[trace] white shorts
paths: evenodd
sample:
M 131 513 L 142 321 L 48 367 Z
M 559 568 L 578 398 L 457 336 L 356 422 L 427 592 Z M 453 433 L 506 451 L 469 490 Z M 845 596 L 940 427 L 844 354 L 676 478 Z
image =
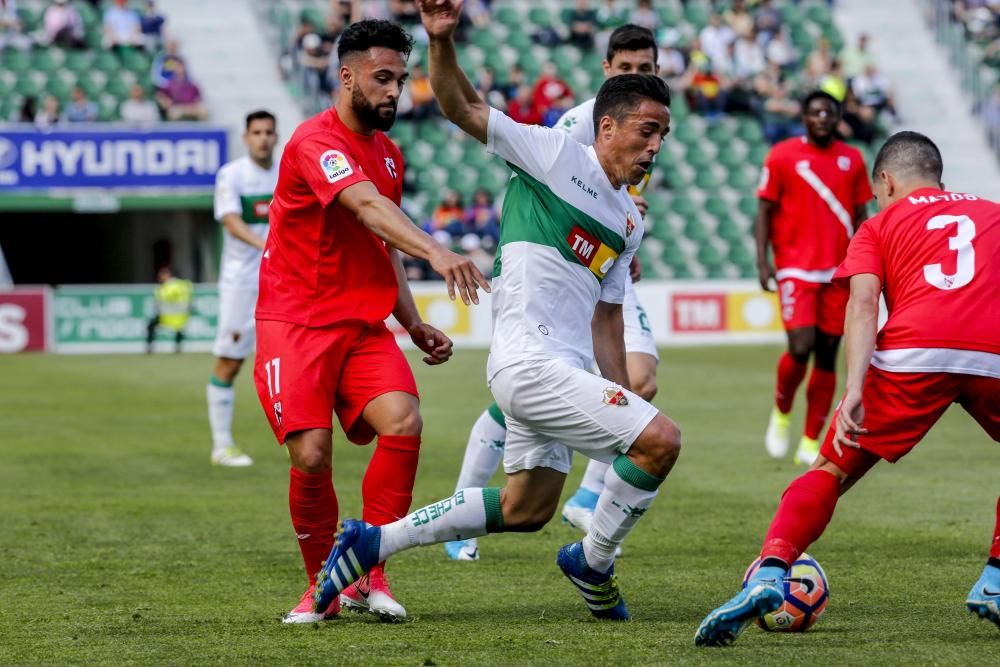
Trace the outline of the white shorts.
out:
M 610 463 L 620 454 L 625 453 L 658 413 L 657 409 L 637 395 L 585 370 L 560 360 L 523 362 L 506 368 L 496 374 L 489 386 L 507 421 L 507 438 L 504 450 L 504 470 L 508 473 L 545 466 L 566 474 L 570 470 L 573 450 L 595 460 Z
M 630 279 L 626 285 L 625 296 L 623 302 L 623 315 L 625 327 L 624 340 L 626 353 L 645 353 L 659 361 L 658 352 L 648 320 L 646 313 L 638 301 L 633 284 Z
M 257 297 L 257 290 L 219 288 L 219 312 L 217 332 L 213 347 L 213 356 L 231 359 L 245 359 L 253 352 L 255 341 L 255 320 L 254 316 Z

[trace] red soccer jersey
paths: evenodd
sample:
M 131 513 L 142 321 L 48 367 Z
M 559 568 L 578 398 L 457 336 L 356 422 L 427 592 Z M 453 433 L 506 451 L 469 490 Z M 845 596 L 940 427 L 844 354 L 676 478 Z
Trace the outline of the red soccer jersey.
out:
M 776 205 L 771 224 L 771 238 L 778 278 L 789 277 L 814 282 L 828 282 L 844 255 L 853 232 L 855 208 L 873 198 L 863 159 L 859 151 L 840 141 L 834 141 L 824 149 L 809 143 L 803 137 L 786 140 L 774 145 L 765 161 L 757 196 Z
M 843 281 L 856 274 L 872 273 L 881 279 L 890 317 L 878 336 L 875 365 L 891 370 L 972 372 L 987 375 L 990 366 L 1000 372 L 1000 324 L 1000 204 L 974 197 L 925 187 L 892 205 L 862 225 L 834 279 Z M 956 349 L 988 354 L 960 354 Z
M 342 123 L 335 109 L 330 108 L 299 125 L 283 152 L 274 198 L 269 210 L 270 230 L 260 269 L 260 288 L 256 313 L 258 319 L 283 321 L 310 327 L 325 326 L 343 320 L 361 320 L 372 324 L 384 320 L 394 308 L 397 297 L 397 279 L 384 242 L 334 200 L 341 190 L 360 181 L 371 181 L 379 192 L 399 205 L 402 193 L 403 157 L 394 143 L 381 131 L 369 136 L 353 132 Z

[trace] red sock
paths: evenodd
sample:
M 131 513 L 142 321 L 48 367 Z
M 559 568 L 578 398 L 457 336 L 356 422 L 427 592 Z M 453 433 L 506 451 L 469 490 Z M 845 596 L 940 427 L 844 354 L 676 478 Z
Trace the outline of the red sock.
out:
M 1000 498 L 998 498 L 997 507 L 997 520 L 989 554 L 991 558 L 1000 559 Z
M 363 520 L 373 525 L 385 525 L 405 516 L 410 507 L 419 454 L 420 436 L 383 435 L 378 437 L 376 446 L 362 483 L 363 509 Z
M 315 583 L 315 576 L 332 549 L 338 518 L 338 503 L 332 481 L 332 472 L 328 470 L 320 473 L 307 473 L 292 467 L 290 471 L 289 504 L 291 517 L 310 584 Z
M 777 380 L 775 396 L 775 403 L 779 411 L 786 414 L 791 411 L 795 394 L 806 373 L 807 365 L 798 362 L 786 351 L 779 360 L 777 371 Z
M 785 491 L 765 539 L 761 554 L 761 558 L 776 557 L 791 565 L 803 551 L 822 535 L 833 514 L 840 491 L 840 483 L 834 475 L 822 470 L 811 470 L 794 480 Z
M 814 366 L 806 390 L 807 404 L 807 410 L 804 431 L 805 436 L 817 440 L 821 434 L 831 408 L 836 387 L 836 372 L 825 370 Z

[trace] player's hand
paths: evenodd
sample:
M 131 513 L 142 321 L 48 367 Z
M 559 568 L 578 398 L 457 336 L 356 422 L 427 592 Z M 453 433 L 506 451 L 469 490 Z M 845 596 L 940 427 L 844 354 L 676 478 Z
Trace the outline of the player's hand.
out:
M 479 304 L 477 288 L 481 287 L 486 293 L 491 291 L 487 280 L 475 265 L 470 258 L 453 253 L 442 246 L 438 247 L 428 259 L 432 269 L 443 277 L 447 286 L 449 297 L 454 301 L 456 297 L 456 290 L 458 295 L 466 305 Z
M 418 4 L 422 23 L 429 37 L 435 39 L 446 39 L 452 36 L 458 24 L 464 0 L 418 0 Z
M 634 204 L 635 204 L 643 218 L 645 218 L 648 210 L 648 202 L 639 194 L 631 194 L 630 192 L 630 196 Z
M 641 263 L 637 255 L 634 255 L 631 261 L 629 269 L 632 282 L 640 282 L 642 273 L 642 268 Z
M 428 355 L 422 359 L 428 365 L 436 365 L 446 362 L 452 355 L 453 343 L 444 333 L 429 324 L 421 322 L 410 327 L 409 332 L 412 340 L 417 347 Z
M 869 433 L 862 425 L 864 418 L 864 408 L 860 392 L 854 391 L 848 391 L 843 400 L 837 412 L 833 445 L 838 457 L 843 455 L 842 447 L 859 448 L 857 437 Z
M 760 285 L 765 292 L 773 292 L 772 281 L 776 281 L 776 272 L 773 266 L 768 262 L 758 262 L 757 266 Z

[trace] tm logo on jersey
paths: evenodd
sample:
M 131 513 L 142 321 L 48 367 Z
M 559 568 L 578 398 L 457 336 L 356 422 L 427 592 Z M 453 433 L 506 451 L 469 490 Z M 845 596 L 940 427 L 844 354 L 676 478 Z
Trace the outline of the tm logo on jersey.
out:
M 618 253 L 598 240 L 578 226 L 574 226 L 567 237 L 567 241 L 572 251 L 581 263 L 592 271 L 599 279 L 603 279 L 611 268 L 618 257 Z
M 335 150 L 329 150 L 322 154 L 319 161 L 322 170 L 329 183 L 334 183 L 354 173 L 353 170 L 347 158 L 341 151 Z

